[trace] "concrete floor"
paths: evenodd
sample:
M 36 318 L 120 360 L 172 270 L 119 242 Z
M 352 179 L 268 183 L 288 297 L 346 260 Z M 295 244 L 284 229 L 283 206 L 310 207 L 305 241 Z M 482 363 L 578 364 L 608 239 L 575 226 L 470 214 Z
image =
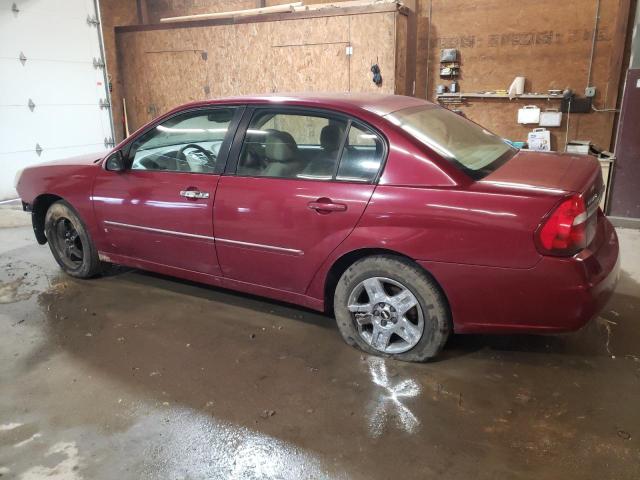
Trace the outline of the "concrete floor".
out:
M 640 479 L 640 231 L 620 230 L 624 271 L 616 294 L 598 319 L 576 334 L 548 337 L 518 336 L 454 336 L 440 360 L 429 364 L 406 364 L 367 356 L 343 344 L 332 320 L 306 310 L 137 271 L 119 269 L 100 279 L 79 282 L 60 273 L 47 248 L 37 245 L 22 213 L 4 208 L 0 212 L 0 271 L 0 475 L 4 478 L 41 479 L 198 478 L 338 478 L 555 479 Z

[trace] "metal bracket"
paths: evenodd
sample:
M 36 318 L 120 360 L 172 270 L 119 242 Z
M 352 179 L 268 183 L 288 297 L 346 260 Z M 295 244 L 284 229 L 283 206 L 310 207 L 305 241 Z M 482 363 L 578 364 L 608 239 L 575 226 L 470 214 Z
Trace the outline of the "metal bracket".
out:
M 21 50 L 19 57 L 18 58 L 19 60 L 22 64 L 24 66 L 27 60 L 27 58 Z
M 112 136 L 108 138 L 106 136 L 104 139 L 104 143 L 105 149 L 109 149 L 115 147 L 115 142 Z
M 111 105 L 107 99 L 100 99 L 99 102 L 99 108 L 102 109 L 108 109 Z
M 35 104 L 31 98 L 30 98 L 28 102 L 28 107 L 32 113 L 34 110 L 36 105 Z
M 92 26 L 97 27 L 100 23 L 96 16 L 94 16 L 88 15 L 86 21 L 89 26 Z
M 94 57 L 93 60 L 93 65 L 95 69 L 101 69 L 105 67 L 105 62 L 100 59 Z
M 43 150 L 43 149 L 38 142 L 36 145 L 35 151 L 39 157 L 40 156 Z
M 15 13 L 17 13 L 16 14 L 20 12 L 20 10 L 15 2 L 12 4 L 11 11 Z

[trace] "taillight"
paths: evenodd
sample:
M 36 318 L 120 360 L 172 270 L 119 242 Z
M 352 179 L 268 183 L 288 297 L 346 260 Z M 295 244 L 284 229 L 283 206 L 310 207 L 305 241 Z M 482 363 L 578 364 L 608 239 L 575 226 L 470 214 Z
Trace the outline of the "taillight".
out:
M 538 250 L 543 254 L 562 256 L 569 256 L 578 252 L 586 247 L 586 231 L 587 211 L 582 197 L 578 195 L 574 195 L 560 203 L 537 231 L 536 236 Z

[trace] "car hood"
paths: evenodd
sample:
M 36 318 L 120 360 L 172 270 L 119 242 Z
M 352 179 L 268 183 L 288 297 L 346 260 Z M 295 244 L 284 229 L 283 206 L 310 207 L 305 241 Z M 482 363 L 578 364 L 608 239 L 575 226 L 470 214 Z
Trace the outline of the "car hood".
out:
M 531 190 L 554 193 L 573 192 L 583 192 L 586 185 L 591 185 L 600 173 L 600 167 L 596 158 L 588 155 L 579 155 L 526 151 L 519 151 L 513 158 L 483 179 L 480 183 L 518 189 Z
M 37 164 L 37 166 L 63 166 L 67 165 L 71 166 L 82 165 L 89 165 L 95 163 L 103 158 L 107 153 L 107 151 L 100 152 L 80 155 L 61 159 L 44 162 Z

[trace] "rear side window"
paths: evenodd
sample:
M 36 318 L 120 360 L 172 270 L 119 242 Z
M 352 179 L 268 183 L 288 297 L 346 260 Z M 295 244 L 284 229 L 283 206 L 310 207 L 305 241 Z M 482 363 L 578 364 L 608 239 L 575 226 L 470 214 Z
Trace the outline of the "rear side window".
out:
M 256 111 L 250 122 L 243 143 L 236 173 L 241 176 L 285 178 L 312 180 L 334 180 L 357 182 L 369 182 L 375 179 L 383 160 L 384 144 L 381 138 L 368 128 L 344 118 L 318 112 L 299 113 L 269 111 Z
M 346 181 L 364 181 L 369 182 L 374 180 L 380 168 L 383 159 L 384 145 L 381 138 L 371 130 L 353 123 L 350 128 L 347 140 L 342 155 L 336 179 Z
M 313 180 L 331 180 L 336 170 L 347 127 L 347 121 L 326 116 L 267 112 L 258 112 L 252 119 L 247 130 L 240 157 L 237 171 L 238 175 L 249 176 L 287 178 L 297 178 Z

